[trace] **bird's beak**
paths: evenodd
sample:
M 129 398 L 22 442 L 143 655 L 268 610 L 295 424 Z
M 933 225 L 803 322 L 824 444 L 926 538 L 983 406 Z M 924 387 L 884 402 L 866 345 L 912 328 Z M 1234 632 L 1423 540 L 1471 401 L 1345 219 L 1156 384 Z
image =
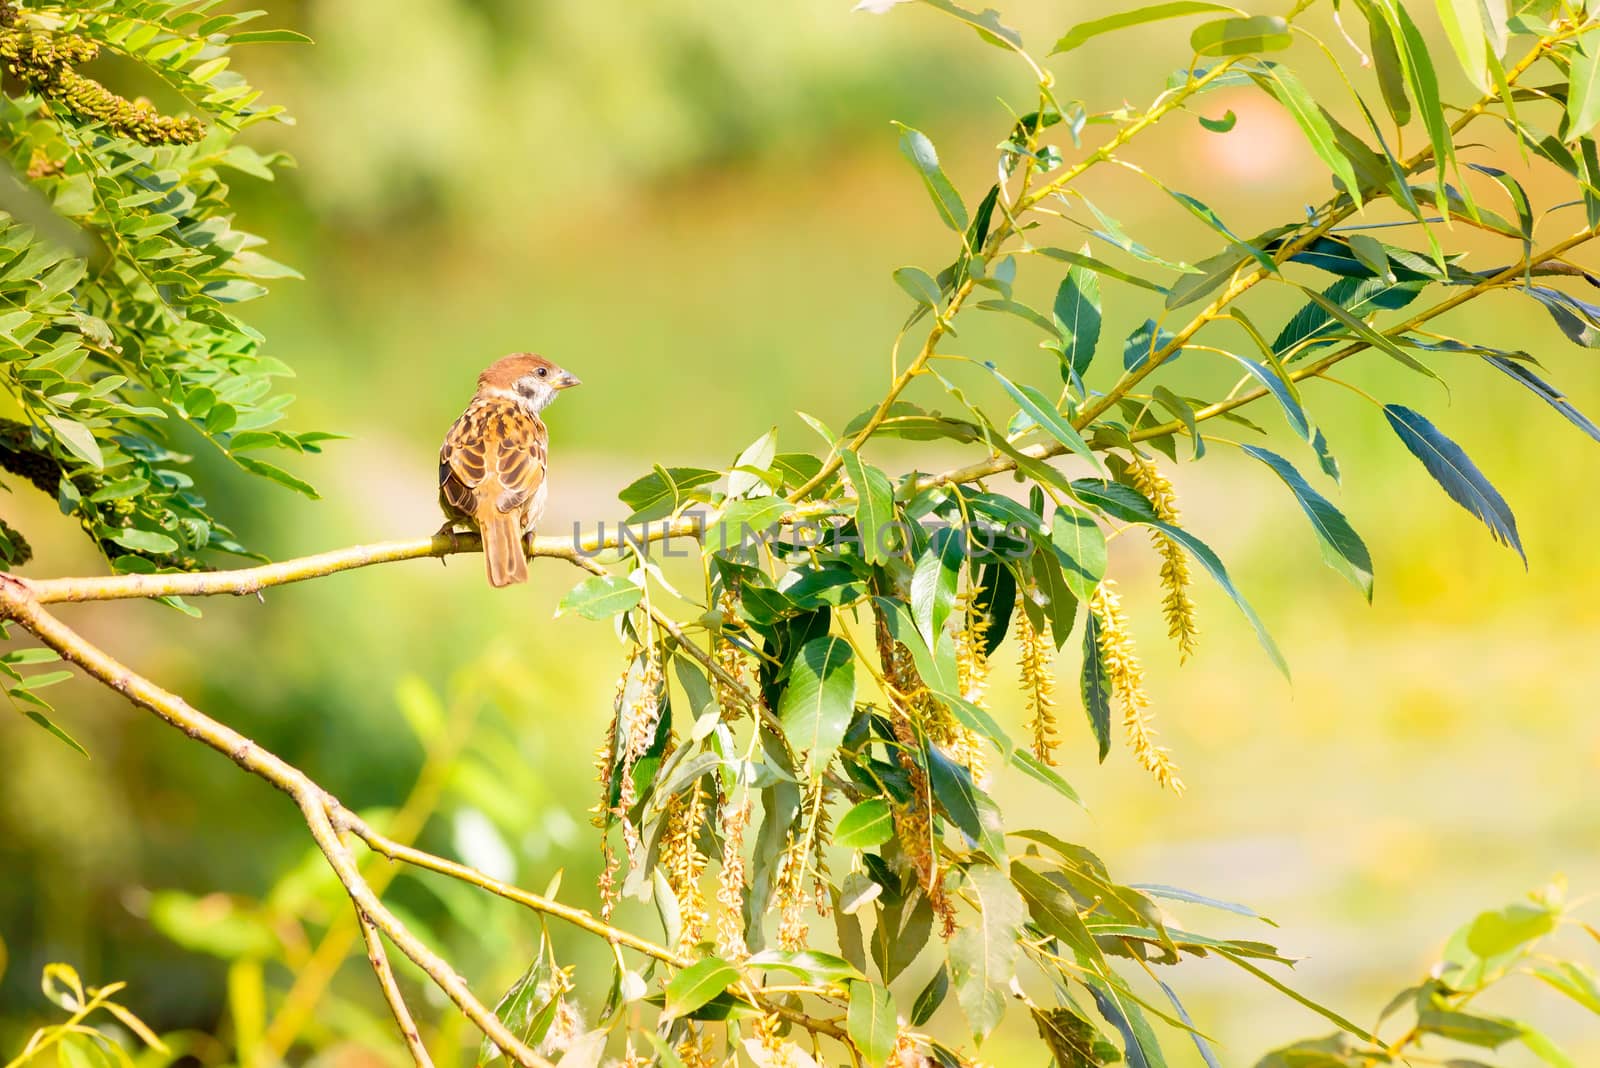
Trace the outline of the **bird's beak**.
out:
M 576 376 L 569 372 L 563 371 L 557 381 L 557 388 L 561 389 L 565 389 L 581 385 L 581 380 Z

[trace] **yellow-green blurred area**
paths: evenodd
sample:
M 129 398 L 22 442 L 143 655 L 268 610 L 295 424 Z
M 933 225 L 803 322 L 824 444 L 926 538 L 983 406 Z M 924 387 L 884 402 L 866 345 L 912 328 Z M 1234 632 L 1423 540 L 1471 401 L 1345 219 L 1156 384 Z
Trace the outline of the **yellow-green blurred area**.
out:
M 271 23 L 305 29 L 315 48 L 240 48 L 237 59 L 299 122 L 249 136 L 300 161 L 275 184 L 239 179 L 240 221 L 305 274 L 246 311 L 297 375 L 292 424 L 350 435 L 294 468 L 323 493 L 309 503 L 208 460 L 209 496 L 246 542 L 280 558 L 434 530 L 436 446 L 485 363 L 510 350 L 542 351 L 584 379 L 550 411 L 552 487 L 546 533 L 625 517 L 614 493 L 657 463 L 721 467 L 774 424 L 783 450 L 822 451 L 797 408 L 838 429 L 882 395 L 908 300 L 889 277 L 903 263 L 939 270 L 957 247 L 896 147 L 895 119 L 927 132 L 970 207 L 994 179 L 995 145 L 1035 99 L 1016 59 L 916 4 L 875 17 L 838 0 L 773 5 L 311 0 L 272 5 Z M 1269 939 L 1304 960 L 1287 979 L 1363 1024 L 1423 973 L 1455 926 L 1565 872 L 1576 896 L 1600 890 L 1600 684 L 1595 443 L 1493 368 L 1468 355 L 1432 358 L 1449 391 L 1369 352 L 1339 369 L 1362 392 L 1420 409 L 1474 458 L 1516 511 L 1529 569 L 1438 489 L 1359 391 L 1308 383 L 1304 397 L 1343 466 L 1342 486 L 1316 477 L 1370 544 L 1378 576 L 1372 605 L 1322 563 L 1306 518 L 1272 472 L 1219 443 L 1198 463 L 1169 464 L 1188 526 L 1219 550 L 1294 668 L 1285 683 L 1232 605 L 1201 576 L 1197 592 L 1205 630 L 1199 655 L 1181 667 L 1163 632 L 1154 557 L 1140 530 L 1116 536 L 1112 564 L 1134 623 L 1163 740 L 1180 761 L 1188 792 L 1164 794 L 1119 746 L 1102 767 L 1076 701 L 1077 635 L 1060 656 L 1064 774 L 1087 800 L 1086 814 L 1020 781 L 995 786 L 1011 826 L 1032 822 L 1099 852 L 1121 880 L 1170 884 L 1255 906 L 1280 929 L 1173 905 L 1184 928 Z M 597 792 L 588 756 L 604 733 L 623 649 L 609 626 L 552 613 L 580 573 L 560 561 L 536 560 L 528 587 L 489 591 L 476 556 L 375 567 L 243 599 L 201 603 L 202 621 L 147 603 L 63 608 L 63 617 L 130 664 L 304 769 L 355 809 L 402 805 L 423 766 L 429 697 L 466 737 L 421 840 L 541 890 L 563 869 L 562 898 L 593 907 L 601 857 L 586 812 Z M 128 980 L 124 1000 L 160 1031 L 195 1029 L 246 1042 L 277 1012 L 295 960 L 344 909 L 287 800 L 155 719 L 77 681 L 53 690 L 63 725 L 91 751 L 87 761 L 17 716 L 0 716 L 0 1049 L 10 1054 L 47 1010 L 35 983 L 47 960 L 71 961 L 90 983 Z M 1178 113 L 1126 155 L 1247 234 L 1294 219 L 1331 189 L 1286 112 L 1254 90 L 1202 96 L 1200 114 L 1238 116 L 1226 135 Z M 517 977 L 537 942 L 538 924 L 514 905 L 436 880 L 406 878 L 388 892 L 488 999 Z M 1332 1026 L 1239 972 L 1208 960 L 1162 972 L 1231 1066 Z M 1189 53 L 1184 24 L 1127 31 L 1053 61 L 1059 95 L 1100 111 L 1150 100 Z M 1600 373 L 1531 300 L 1500 292 L 1444 319 L 1446 331 L 1534 354 L 1580 409 L 1600 413 Z M 1133 172 L 1100 167 L 1081 187 L 1155 252 L 1193 262 L 1217 250 L 1217 238 Z M 296 1052 L 398 1052 L 359 950 L 323 999 Z M 996 361 L 1011 378 L 1057 390 L 1057 361 L 1016 321 L 970 310 L 944 351 Z M 51 503 L 20 487 L 5 509 L 36 546 L 32 576 L 98 573 L 105 566 Z M 1535 1018 L 1581 1063 L 1600 1063 L 1594 1020 L 1529 980 L 1511 980 L 1494 1009 Z M 1159 310 L 1159 297 L 1110 281 L 1094 386 L 1113 381 L 1127 332 Z M 1539 210 L 1568 195 L 1569 181 L 1520 157 L 1490 120 L 1464 155 L 1519 176 Z M 1191 351 L 1162 380 L 1186 392 L 1225 393 L 1236 372 L 1218 355 Z M 1098 6 L 1067 2 L 1006 12 L 1038 49 Z M 1516 260 L 1521 248 L 1456 227 L 1439 233 L 1475 270 Z M 609 952 L 554 929 L 582 990 L 602 991 Z M 1307 42 L 1290 55 L 1308 83 L 1347 110 L 1328 59 Z M 897 472 L 979 454 L 875 445 L 872 459 Z M 998 717 L 1020 733 L 1022 715 L 1008 646 L 990 689 Z M 1301 299 L 1269 283 L 1245 307 L 1274 332 Z M 1020 292 L 1047 307 L 1061 265 L 1023 257 Z M 1371 79 L 1325 14 L 1308 21 L 1365 92 Z M 1005 1066 L 1031 1027 L 1015 1010 L 982 1059 Z M 1246 411 L 1309 476 L 1315 463 L 1260 404 Z M 999 408 L 993 381 L 951 363 L 951 375 Z M 1540 223 L 1548 242 L 1583 224 L 1568 207 Z M 1174 1065 L 1200 1063 L 1181 1033 L 1165 1033 Z M 908 399 L 952 410 L 933 384 L 919 382 Z M 1084 233 L 1059 221 L 1050 242 L 1076 248 Z M 1386 230 L 1386 241 L 1425 248 L 1414 230 Z M 1510 212 L 1493 183 L 1474 183 L 1487 204 Z M 1446 97 L 1471 99 L 1451 67 Z M 629 905 L 623 919 L 652 926 L 650 911 Z M 426 1021 L 450 1011 L 419 997 Z

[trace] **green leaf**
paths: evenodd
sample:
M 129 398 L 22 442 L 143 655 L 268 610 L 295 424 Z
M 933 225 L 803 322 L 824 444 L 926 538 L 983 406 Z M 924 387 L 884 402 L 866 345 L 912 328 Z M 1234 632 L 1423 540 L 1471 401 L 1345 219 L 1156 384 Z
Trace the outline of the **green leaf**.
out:
M 941 807 L 967 838 L 978 845 L 997 863 L 1005 859 L 1004 834 L 999 811 L 992 800 L 975 785 L 967 768 L 954 762 L 935 745 L 930 744 L 925 748 L 931 788 Z
M 687 499 L 687 494 L 693 489 L 716 482 L 721 476 L 718 471 L 696 467 L 657 467 L 655 471 L 637 480 L 619 492 L 619 499 L 635 511 L 629 521 L 643 521 L 668 515 Z
M 1102 322 L 1100 287 L 1095 273 L 1085 266 L 1073 266 L 1059 285 L 1052 309 L 1054 322 L 1062 340 L 1061 354 L 1064 367 L 1081 380 L 1088 370 L 1100 338 Z
M 273 481 L 307 497 L 314 500 L 319 498 L 317 491 L 308 483 L 271 464 L 248 457 L 233 455 L 234 462 L 245 470 Z
M 777 712 L 792 747 L 806 751 L 804 769 L 813 779 L 823 773 L 842 740 L 854 710 L 855 680 L 854 656 L 849 643 L 839 636 L 816 638 L 802 646 L 791 664 L 789 680 L 780 697 Z
M 314 43 L 311 37 L 297 31 L 286 29 L 275 29 L 271 30 L 254 30 L 228 35 L 227 40 L 230 45 L 258 43 L 283 43 L 310 44 Z
M 932 647 L 936 645 L 950 615 L 954 602 L 964 555 L 963 540 L 958 530 L 948 527 L 939 531 L 930 547 L 917 561 L 912 578 L 910 595 L 913 617 L 925 641 Z
M 1209 131 L 1220 134 L 1229 132 L 1236 126 L 1237 116 L 1233 110 L 1229 108 L 1220 119 L 1212 119 L 1205 116 L 1197 116 L 1200 125 Z
M 1494 87 L 1487 73 L 1487 44 L 1482 20 L 1480 16 L 1480 0 L 1435 0 L 1440 20 L 1465 72 L 1476 87 L 1483 93 L 1491 93 Z
M 1098 760 L 1103 763 L 1108 756 L 1110 744 L 1111 700 L 1113 693 L 1113 687 L 1099 642 L 1100 624 L 1092 612 L 1086 615 L 1080 678 L 1080 692 L 1085 711 L 1098 748 Z
M 1107 564 L 1107 545 L 1105 535 L 1092 515 L 1072 508 L 1058 507 L 1052 517 L 1051 542 L 1062 565 L 1062 572 L 1067 586 L 1080 601 L 1088 602 L 1104 576 Z
M 1559 961 L 1552 964 L 1541 963 L 1534 966 L 1532 972 L 1536 977 L 1564 994 L 1594 1014 L 1600 1017 L 1600 984 L 1597 984 L 1594 972 L 1583 964 L 1571 961 Z
M 1566 140 L 1573 141 L 1591 132 L 1600 119 L 1600 44 L 1591 31 L 1576 38 L 1572 49 L 1566 112 Z
M 1209 897 L 1176 887 L 1159 884 L 1134 883 L 1129 885 L 1130 889 L 1136 890 L 1153 897 L 1157 897 L 1205 906 L 1258 920 L 1276 928 L 1277 924 L 1245 905 Z
M 976 922 L 963 925 L 948 944 L 949 962 L 958 998 L 975 1038 L 980 1040 L 994 1029 L 1004 1012 L 1008 986 L 1014 976 L 1019 947 L 1018 937 L 1025 915 L 1024 902 L 1003 871 L 988 865 L 975 865 L 968 869 L 964 891 L 973 898 L 980 912 Z
M 1082 806 L 1081 796 L 1054 770 L 1025 749 L 1014 749 L 1008 759 L 1011 764 L 1030 777 L 1054 790 L 1063 797 L 1077 805 Z
M 1158 326 L 1154 319 L 1148 319 L 1132 332 L 1124 344 L 1123 365 L 1126 372 L 1140 372 L 1151 359 L 1171 345 L 1176 339 L 1176 335 Z M 1177 349 L 1164 359 L 1169 361 L 1181 355 L 1183 350 Z
M 942 295 L 939 285 L 926 271 L 914 266 L 907 266 L 896 269 L 893 273 L 894 281 L 918 303 L 934 308 L 939 306 Z
M 1486 1048 L 1494 1048 L 1522 1037 L 1522 1027 L 1512 1022 L 1445 1009 L 1426 1009 L 1418 1013 L 1417 1027 L 1419 1031 Z
M 670 1017 L 682 1017 L 705 1005 L 740 979 L 740 972 L 729 963 L 713 957 L 707 957 L 680 971 L 666 986 L 663 1013 Z
M 1152 292 L 1165 295 L 1167 288 L 1141 276 L 1128 273 L 1087 254 L 1053 247 L 1043 247 L 1030 250 L 1046 257 L 1081 267 L 1097 275 L 1104 275 Z
M 1437 374 L 1404 351 L 1392 339 L 1376 330 L 1346 310 L 1309 287 L 1299 286 L 1312 302 L 1320 306 L 1329 316 L 1343 325 L 1362 341 L 1392 357 L 1408 368 L 1438 381 L 1442 381 Z
M 880 564 L 889 557 L 891 547 L 885 544 L 887 534 L 893 531 L 895 517 L 892 486 L 887 476 L 877 468 L 865 463 L 854 450 L 846 449 L 841 455 L 842 463 L 857 498 L 855 516 L 861 543 L 862 558 L 869 564 Z
M 1479 914 L 1467 929 L 1466 945 L 1471 952 L 1483 958 L 1491 958 L 1517 950 L 1549 934 L 1556 928 L 1560 914 L 1549 909 L 1526 904 L 1515 904 L 1502 909 Z
M 1278 368 L 1269 367 L 1234 353 L 1226 352 L 1238 363 L 1276 399 L 1283 410 L 1289 425 L 1299 437 L 1309 441 L 1312 436 L 1312 429 L 1300 401 L 1297 389 L 1291 379 Z
M 1421 114 L 1433 151 L 1435 165 L 1441 176 L 1453 159 L 1453 136 L 1444 113 L 1439 87 L 1426 42 L 1404 5 L 1393 0 L 1380 0 L 1395 30 L 1414 103 Z M 1436 184 L 1436 205 L 1442 213 L 1448 209 L 1444 181 Z
M 847 1029 L 852 1042 L 869 1068 L 881 1068 L 886 1065 L 896 1046 L 898 1031 L 894 998 L 887 987 L 863 981 L 851 981 L 849 985 L 849 1004 L 847 1016 Z
M 1414 410 L 1390 403 L 1383 410 L 1394 431 L 1451 498 L 1485 524 L 1495 540 L 1512 548 L 1527 562 L 1512 512 L 1503 498 L 1460 447 Z
M 104 459 L 99 445 L 91 431 L 80 423 L 58 416 L 47 414 L 42 419 L 69 453 L 98 470 L 104 468 Z
M 832 840 L 833 844 L 842 848 L 857 850 L 874 847 L 890 840 L 894 833 L 892 810 L 884 798 L 871 798 L 852 807 L 837 823 Z
M 1309 519 L 1317 536 L 1325 562 L 1352 582 L 1371 601 L 1373 594 L 1373 566 L 1368 549 L 1342 513 L 1329 501 L 1310 486 L 1288 460 L 1279 455 L 1259 447 L 1243 445 L 1243 451 L 1263 462 L 1288 486 Z
M 1103 954 L 1083 920 L 1071 895 L 1061 886 L 1019 861 L 1013 861 L 1010 869 L 1012 881 L 1027 904 L 1028 911 L 1035 926 L 1091 962 L 1104 963 Z
M 1080 23 L 1060 38 L 1053 47 L 1051 54 L 1056 55 L 1073 50 L 1098 36 L 1118 30 L 1147 23 L 1201 13 L 1227 12 L 1233 9 L 1224 5 L 1193 0 L 1175 0 L 1175 2 L 1159 3 Z
M 1278 16 L 1257 15 L 1216 20 L 1197 27 L 1191 35 L 1190 45 L 1199 56 L 1231 56 L 1283 50 L 1291 46 L 1294 41 L 1285 19 Z
M 763 536 L 794 507 L 782 497 L 769 495 L 732 501 L 706 531 L 705 544 L 707 553 L 718 553 Z
M 89 752 L 69 734 L 62 728 L 40 711 L 32 709 L 23 709 L 23 715 L 72 748 L 86 758 L 90 756 Z
M 843 980 L 861 980 L 866 978 L 857 967 L 840 956 L 812 950 L 790 951 L 769 949 L 756 954 L 744 962 L 751 967 L 786 971 L 814 982 L 835 982 Z
M 1398 127 L 1410 123 L 1412 111 L 1406 91 L 1406 74 L 1395 39 L 1395 32 L 1388 19 L 1380 12 L 1373 9 L 1373 0 L 1356 0 L 1369 26 L 1369 39 L 1372 56 L 1385 106 Z
M 1360 206 L 1362 191 L 1352 163 L 1340 147 L 1331 122 L 1302 83 L 1286 68 L 1278 64 L 1264 63 L 1259 70 L 1251 73 L 1252 78 L 1290 112 L 1315 153 L 1333 173 L 1356 204 Z
M 922 1027 L 928 1022 L 946 998 L 949 988 L 949 973 L 947 965 L 942 964 L 914 1001 L 910 1021 L 913 1027 Z
M 559 605 L 558 612 L 571 610 L 588 619 L 601 620 L 633 608 L 643 598 L 643 590 L 625 577 L 613 575 L 592 577 L 580 583 L 564 596 Z
M 964 231 L 968 224 L 968 216 L 959 195 L 941 168 L 936 150 L 931 140 L 914 128 L 896 123 L 902 132 L 899 143 L 901 151 L 919 172 L 941 218 L 948 227 L 958 232 Z
M 123 547 L 134 551 L 155 554 L 164 554 L 176 552 L 180 546 L 176 540 L 166 535 L 151 531 L 135 528 L 118 529 L 110 535 L 110 540 Z
M 992 361 L 985 361 L 983 366 L 988 369 L 1032 420 L 1068 449 L 1086 460 L 1097 470 L 1101 469 L 1100 461 L 1075 428 L 1062 416 L 1053 403 L 1038 390 L 1030 386 L 1013 384 Z

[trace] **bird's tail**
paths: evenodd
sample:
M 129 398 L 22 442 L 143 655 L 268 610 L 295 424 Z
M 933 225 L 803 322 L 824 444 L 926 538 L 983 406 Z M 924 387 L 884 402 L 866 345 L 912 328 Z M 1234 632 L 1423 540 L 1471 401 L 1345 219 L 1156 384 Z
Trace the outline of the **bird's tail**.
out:
M 519 521 L 517 515 L 495 512 L 479 516 L 479 525 L 486 562 L 488 579 L 492 587 L 502 587 L 527 581 L 528 574 Z

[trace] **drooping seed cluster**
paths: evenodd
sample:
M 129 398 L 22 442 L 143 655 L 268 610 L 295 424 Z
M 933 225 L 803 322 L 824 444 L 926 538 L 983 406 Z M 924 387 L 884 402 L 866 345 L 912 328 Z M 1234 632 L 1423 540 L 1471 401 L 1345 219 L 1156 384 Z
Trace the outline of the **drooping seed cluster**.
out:
M 1129 745 L 1141 765 L 1153 774 L 1159 783 L 1179 794 L 1183 793 L 1184 785 L 1168 749 L 1155 744 L 1156 730 L 1151 721 L 1148 696 L 1144 688 L 1144 675 L 1113 580 L 1107 579 L 1100 583 L 1088 605 L 1098 624 L 1098 645 L 1113 691 L 1121 704 L 1123 725 Z
M 1195 652 L 1199 632 L 1195 606 L 1190 596 L 1190 575 L 1187 557 L 1182 548 L 1172 537 L 1159 530 L 1151 529 L 1151 541 L 1161 558 L 1160 579 L 1164 591 L 1163 608 L 1169 635 L 1178 645 L 1181 663 Z M 1135 487 L 1152 503 L 1158 516 L 1167 523 L 1177 525 L 1181 517 L 1175 492 L 1169 480 L 1152 461 L 1135 453 L 1128 470 Z
M 717 943 L 719 952 L 726 960 L 741 960 L 749 953 L 744 934 L 743 912 L 746 892 L 743 849 L 744 835 L 753 809 L 749 801 L 736 805 L 726 799 L 721 807 L 720 828 L 723 840 L 716 897 L 720 910 L 717 920 Z
M 1053 663 L 1054 649 L 1047 621 L 1042 630 L 1036 627 L 1025 609 L 1026 591 L 1020 591 L 1014 613 L 1015 629 L 1019 647 L 1019 673 L 1027 714 L 1027 726 L 1032 754 L 1043 763 L 1054 765 L 1054 752 L 1059 742 L 1055 712 L 1055 681 Z

